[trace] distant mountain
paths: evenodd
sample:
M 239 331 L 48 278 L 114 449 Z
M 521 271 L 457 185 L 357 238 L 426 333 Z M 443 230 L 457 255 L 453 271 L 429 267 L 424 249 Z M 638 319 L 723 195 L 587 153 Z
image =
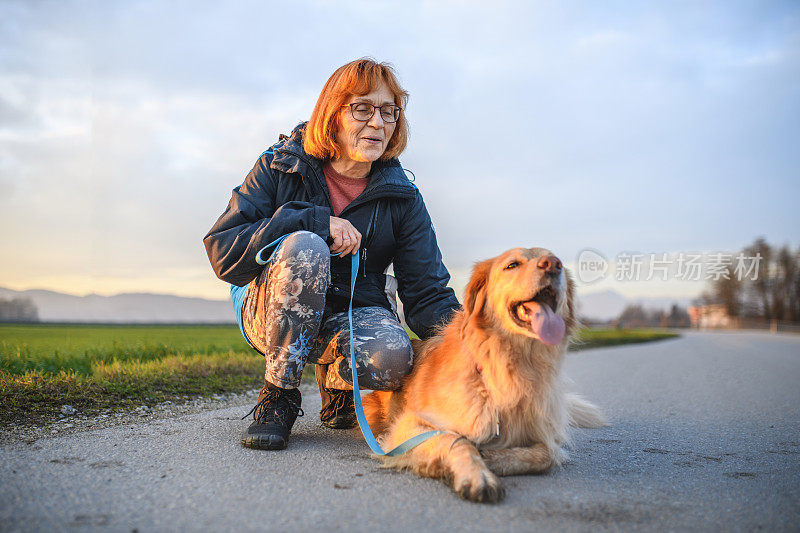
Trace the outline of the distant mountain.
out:
M 603 321 L 617 318 L 628 305 L 641 304 L 645 309 L 656 310 L 669 310 L 674 303 L 685 308 L 691 305 L 693 298 L 681 297 L 672 298 L 666 297 L 650 297 L 628 298 L 613 290 L 603 291 L 578 295 L 578 315 L 590 319 Z
M 134 323 L 234 323 L 235 321 L 230 300 L 215 300 L 146 293 L 127 293 L 111 296 L 103 296 L 92 294 L 85 296 L 77 296 L 46 290 L 35 290 L 17 291 L 0 287 L 0 299 L 29 298 L 37 307 L 41 322 Z M 673 302 L 683 307 L 691 305 L 691 298 L 628 298 L 613 290 L 578 295 L 578 312 L 581 317 L 603 321 L 615 318 L 629 305 L 637 303 L 648 309 L 669 309 Z
M 45 322 L 130 323 L 231 323 L 235 321 L 231 302 L 227 300 L 214 300 L 161 294 L 139 293 L 127 293 L 110 296 L 103 296 L 92 294 L 85 296 L 75 296 L 47 290 L 35 290 L 17 291 L 0 287 L 0 298 L 6 299 L 21 298 L 28 298 L 33 301 L 37 308 L 40 321 Z
M 627 299 L 618 292 L 611 290 L 585 294 L 578 292 L 578 314 L 579 316 L 596 320 L 608 320 L 617 317 L 629 303 Z

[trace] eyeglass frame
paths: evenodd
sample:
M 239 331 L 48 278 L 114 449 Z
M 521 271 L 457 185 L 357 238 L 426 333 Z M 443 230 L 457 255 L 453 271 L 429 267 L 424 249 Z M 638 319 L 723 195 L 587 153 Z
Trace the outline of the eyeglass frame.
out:
M 340 105 L 341 108 L 350 107 L 352 119 L 361 122 L 367 122 L 373 118 L 376 109 L 381 109 L 385 106 L 390 106 L 398 110 L 395 119 L 390 122 L 384 119 L 381 113 L 381 119 L 388 124 L 393 124 L 397 123 L 402 112 L 402 107 L 395 104 L 384 104 L 380 106 L 377 106 L 369 102 L 351 102 L 353 103 Z M 371 115 L 365 119 L 359 119 L 354 116 L 355 110 L 354 106 L 359 105 L 368 105 L 372 107 Z

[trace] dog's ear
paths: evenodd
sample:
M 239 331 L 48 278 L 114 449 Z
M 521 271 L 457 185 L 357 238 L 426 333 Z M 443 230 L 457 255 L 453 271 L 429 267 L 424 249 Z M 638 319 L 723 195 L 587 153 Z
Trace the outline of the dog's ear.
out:
M 466 315 L 461 327 L 461 337 L 463 338 L 467 325 L 477 319 L 482 313 L 486 298 L 486 287 L 491 267 L 494 262 L 493 258 L 476 264 L 469 282 L 466 288 L 465 293 L 464 310 Z

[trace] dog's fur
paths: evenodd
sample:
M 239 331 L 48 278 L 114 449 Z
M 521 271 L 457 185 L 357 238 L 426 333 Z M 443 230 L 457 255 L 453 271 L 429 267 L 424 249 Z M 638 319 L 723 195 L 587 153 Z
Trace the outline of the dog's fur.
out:
M 550 251 L 539 248 L 516 248 L 476 265 L 466 290 L 464 306 L 438 334 L 426 341 L 415 341 L 415 365 L 399 390 L 389 392 L 377 391 L 366 396 L 363 403 L 368 421 L 384 449 L 390 449 L 411 437 L 434 428 L 449 432 L 432 438 L 403 455 L 383 458 L 386 467 L 414 470 L 419 476 L 446 479 L 460 496 L 473 501 L 496 502 L 504 496 L 504 490 L 497 476 L 546 472 L 566 457 L 560 446 L 568 442 L 568 426 L 599 427 L 606 424 L 604 417 L 595 406 L 566 391 L 559 373 L 570 336 L 576 328 L 573 280 Z M 552 289 L 551 307 L 564 320 L 566 333 L 559 345 L 547 345 L 515 315 L 518 303 L 533 300 L 545 286 Z M 558 269 L 543 269 L 541 260 L 547 256 L 558 262 Z M 499 437 L 494 434 L 499 421 Z

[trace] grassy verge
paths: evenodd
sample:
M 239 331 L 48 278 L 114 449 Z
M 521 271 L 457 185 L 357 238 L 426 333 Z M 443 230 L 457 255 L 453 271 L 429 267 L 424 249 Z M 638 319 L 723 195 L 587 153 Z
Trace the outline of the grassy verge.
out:
M 264 360 L 244 343 L 236 326 L 186 326 L 0 325 L 0 426 L 12 423 L 38 423 L 56 420 L 63 405 L 70 405 L 86 415 L 98 414 L 102 410 L 154 405 L 167 400 L 179 402 L 191 397 L 245 391 L 263 385 Z M 581 330 L 579 342 L 571 350 L 672 338 L 674 333 L 650 330 Z M 313 365 L 307 365 L 303 380 L 313 380 Z
M 650 329 L 594 329 L 584 328 L 579 331 L 570 347 L 570 351 L 578 351 L 593 348 L 606 347 L 618 345 L 648 342 L 678 337 L 677 333 L 670 331 Z
M 101 363 L 92 368 L 92 373 L 87 375 L 71 370 L 62 370 L 57 373 L 30 371 L 17 376 L 0 370 L 0 401 L 3 405 L 0 423 L 25 423 L 51 421 L 58 417 L 62 405 L 70 405 L 83 414 L 93 415 L 107 408 L 114 409 L 156 404 L 167 400 L 178 401 L 194 396 L 205 396 L 220 393 L 247 390 L 261 386 L 264 361 L 248 353 L 229 353 L 173 355 L 157 361 L 115 361 L 109 364 Z

